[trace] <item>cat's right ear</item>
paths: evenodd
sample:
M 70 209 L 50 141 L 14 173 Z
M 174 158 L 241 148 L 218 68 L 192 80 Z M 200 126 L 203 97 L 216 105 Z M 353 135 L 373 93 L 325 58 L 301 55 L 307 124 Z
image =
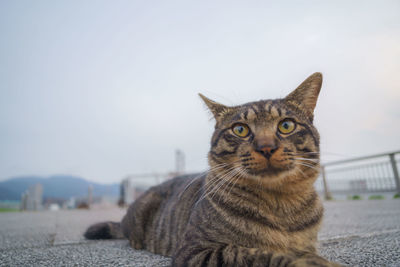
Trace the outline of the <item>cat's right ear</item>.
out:
M 228 112 L 230 108 L 224 105 L 218 103 L 210 99 L 199 93 L 199 95 L 207 106 L 213 115 L 216 120 L 218 121 Z
M 310 76 L 292 92 L 285 98 L 286 101 L 293 103 L 304 111 L 308 115 L 311 120 L 313 120 L 313 114 L 316 104 L 321 87 L 322 83 L 322 73 L 316 72 Z

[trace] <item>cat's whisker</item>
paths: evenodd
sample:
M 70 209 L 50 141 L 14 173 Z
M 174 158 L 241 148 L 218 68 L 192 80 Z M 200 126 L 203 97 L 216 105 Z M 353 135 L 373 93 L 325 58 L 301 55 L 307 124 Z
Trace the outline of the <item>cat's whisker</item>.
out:
M 190 186 L 192 184 L 198 179 L 200 178 L 207 173 L 211 171 L 217 170 L 225 167 L 229 164 L 226 163 L 220 163 L 206 171 L 202 172 L 194 178 L 192 180 L 190 183 L 188 183 L 179 195 L 179 198 L 181 198 L 183 194 Z M 195 195 L 197 194 L 199 190 L 194 194 Z
M 194 193 L 192 197 L 196 197 L 198 193 L 202 190 L 203 190 L 206 192 L 214 183 L 215 182 L 219 180 L 218 177 L 218 175 L 214 175 L 216 176 L 211 176 L 210 181 L 208 184 L 203 187 L 201 187 Z M 214 166 L 209 170 L 205 171 L 209 173 L 213 170 L 219 170 L 224 168 L 230 165 L 226 163 L 222 163 L 220 164 L 216 164 L 218 165 Z M 224 172 L 224 170 L 221 171 Z M 229 168 L 228 169 L 229 171 Z
M 312 151 L 308 152 L 289 152 L 287 153 L 298 154 L 320 154 L 320 152 Z
M 220 184 L 224 182 L 224 180 L 219 177 L 216 177 L 205 186 L 203 193 L 201 197 L 216 190 L 216 189 Z
M 239 170 L 241 171 L 234 181 L 235 182 L 231 183 L 231 186 L 227 194 L 229 195 L 231 191 L 235 185 L 241 177 L 241 175 L 246 171 L 243 169 Z
M 243 178 L 244 176 L 245 178 L 246 170 L 244 167 L 240 166 L 239 169 L 239 177 Z
M 318 168 L 319 169 L 318 165 L 319 166 L 317 162 L 311 162 L 300 160 L 296 161 L 296 163 L 299 163 L 306 164 L 315 168 Z
M 347 158 L 355 157 L 355 155 L 345 154 L 336 153 L 327 151 L 321 151 L 321 153 L 328 155 L 336 156 L 340 157 Z
M 230 190 L 225 194 L 229 195 L 234 185 L 241 177 L 238 172 L 236 175 L 232 177 L 227 185 L 224 190 L 226 192 L 228 189 L 230 185 Z M 218 201 L 218 203 L 220 202 L 221 198 L 225 197 L 224 194 L 220 194 Z
M 306 157 L 312 159 L 317 159 L 319 158 L 319 154 L 304 154 L 300 153 L 296 154 L 292 153 L 287 153 L 286 155 L 293 157 Z
M 297 153 L 292 152 L 289 152 L 285 154 L 292 155 L 305 155 L 309 156 L 320 155 L 320 152 L 295 152 Z
M 204 187 L 200 186 L 202 187 L 199 187 L 198 191 L 197 189 L 196 191 L 193 195 L 192 198 L 196 197 L 198 193 L 202 190 L 206 191 L 206 187 L 209 185 L 204 185 Z M 213 182 L 218 180 L 218 178 L 214 177 L 213 178 L 212 176 L 211 181 L 210 183 L 214 183 Z
M 219 176 L 215 176 L 211 177 L 207 183 L 206 182 L 203 189 L 203 193 L 202 196 L 207 193 L 213 189 L 215 185 L 220 184 L 218 183 L 222 180 L 220 180 Z M 198 189 L 200 190 L 203 188 Z
M 208 172 L 208 170 L 205 171 L 200 173 L 199 175 L 192 179 L 192 181 L 190 181 L 180 193 L 179 196 L 179 198 L 181 198 L 183 194 L 190 186 L 191 185 L 198 179 Z
M 219 179 L 228 173 L 233 169 L 235 168 L 234 164 L 237 163 L 235 162 L 232 166 L 228 164 L 223 168 L 228 167 L 227 169 L 224 169 L 218 173 L 217 173 L 212 177 L 218 179 Z
M 319 171 L 321 169 L 319 168 L 318 168 L 315 166 L 310 165 L 303 162 L 296 162 L 295 164 L 304 166 L 309 168 L 314 169 Z
M 218 186 L 214 188 L 216 189 L 212 191 L 215 193 L 211 196 L 211 200 L 213 198 L 216 193 L 217 193 L 219 189 L 221 189 L 224 184 L 229 183 L 229 181 L 232 177 L 231 175 L 235 173 L 236 169 L 236 165 L 235 167 L 234 165 L 230 172 L 226 174 L 223 177 L 219 178 L 222 180 L 222 183 L 218 184 Z
M 296 169 L 299 170 L 302 174 L 303 175 L 305 176 L 306 174 L 303 172 L 304 171 L 299 168 Z
M 220 182 L 224 182 L 224 177 L 228 175 L 232 172 L 235 167 L 236 166 L 231 166 L 226 172 L 221 175 L 215 175 L 212 180 L 207 184 L 205 186 L 204 191 L 202 195 L 196 203 L 205 198 L 205 196 L 206 196 L 213 192 L 220 184 Z
M 216 192 L 226 181 L 225 177 L 226 177 L 232 174 L 233 173 L 236 166 L 233 166 L 233 167 L 228 170 L 230 170 L 229 172 L 224 174 L 223 176 L 219 177 L 218 178 L 216 183 L 213 183 L 213 185 L 212 189 L 208 192 L 207 193 L 208 189 L 205 190 L 203 194 L 196 203 L 195 205 L 200 202 L 200 201 L 208 196 L 214 192 Z
M 216 194 L 220 192 L 218 201 L 218 203 L 223 195 L 223 192 L 226 191 L 226 190 L 232 182 L 238 175 L 238 173 L 235 174 L 225 179 L 226 180 L 224 184 L 218 189 L 214 192 L 214 194 L 209 198 L 213 199 Z M 225 184 L 225 189 L 224 187 Z
M 229 182 L 227 183 L 225 188 L 221 188 L 221 190 L 226 191 L 228 189 L 229 185 L 232 185 L 234 180 L 236 183 L 241 177 L 241 176 L 243 173 L 243 169 L 240 165 L 238 166 L 237 166 L 235 170 L 236 170 L 236 174 L 234 176 L 230 177 L 228 177 Z M 219 202 L 222 196 L 222 193 L 219 198 Z M 232 188 L 234 186 L 231 186 L 231 190 Z
M 231 184 L 231 180 L 232 180 L 237 176 L 237 172 L 236 167 L 232 173 L 232 175 L 225 178 L 226 182 L 224 185 L 221 186 L 220 191 L 225 191 L 230 184 Z M 225 189 L 223 186 L 225 185 Z M 216 192 L 217 193 L 216 191 L 214 194 L 214 196 Z
M 314 159 L 302 158 L 296 157 L 292 159 L 298 160 L 309 161 L 315 163 L 319 163 L 319 160 L 318 159 Z

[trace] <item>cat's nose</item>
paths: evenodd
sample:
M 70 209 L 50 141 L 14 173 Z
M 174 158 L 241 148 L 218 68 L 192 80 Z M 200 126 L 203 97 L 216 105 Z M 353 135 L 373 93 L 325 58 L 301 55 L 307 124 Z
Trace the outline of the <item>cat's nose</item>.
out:
M 272 138 L 263 138 L 265 139 L 258 140 L 256 141 L 255 148 L 256 151 L 261 154 L 268 159 L 277 151 L 279 147 L 276 141 Z

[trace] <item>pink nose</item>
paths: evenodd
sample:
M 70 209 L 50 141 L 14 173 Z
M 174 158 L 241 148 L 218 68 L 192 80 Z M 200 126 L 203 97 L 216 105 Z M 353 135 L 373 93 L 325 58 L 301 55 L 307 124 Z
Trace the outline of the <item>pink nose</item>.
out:
M 279 148 L 277 142 L 272 138 L 264 138 L 256 141 L 255 148 L 255 150 L 261 154 L 268 159 L 272 156 L 272 154 L 276 152 L 278 149 Z
M 277 147 L 275 146 L 272 147 L 268 146 L 262 146 L 264 147 L 259 147 L 259 151 L 263 151 L 261 152 L 266 153 L 273 154 L 277 149 Z

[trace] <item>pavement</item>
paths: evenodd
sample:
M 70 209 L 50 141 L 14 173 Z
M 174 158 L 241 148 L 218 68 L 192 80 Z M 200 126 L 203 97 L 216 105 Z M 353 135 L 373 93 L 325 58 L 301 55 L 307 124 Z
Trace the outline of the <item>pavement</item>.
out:
M 130 248 L 127 240 L 111 240 L 93 241 L 85 240 L 82 235 L 86 228 L 92 223 L 109 220 L 119 221 L 125 213 L 126 209 L 114 208 L 102 209 L 29 212 L 0 213 L 0 266 L 157 266 L 169 266 L 171 262 L 169 258 L 143 251 L 134 250 Z M 320 254 L 331 260 L 350 266 L 400 266 L 400 199 L 391 200 L 369 200 L 335 201 L 325 202 L 325 217 L 319 237 Z

